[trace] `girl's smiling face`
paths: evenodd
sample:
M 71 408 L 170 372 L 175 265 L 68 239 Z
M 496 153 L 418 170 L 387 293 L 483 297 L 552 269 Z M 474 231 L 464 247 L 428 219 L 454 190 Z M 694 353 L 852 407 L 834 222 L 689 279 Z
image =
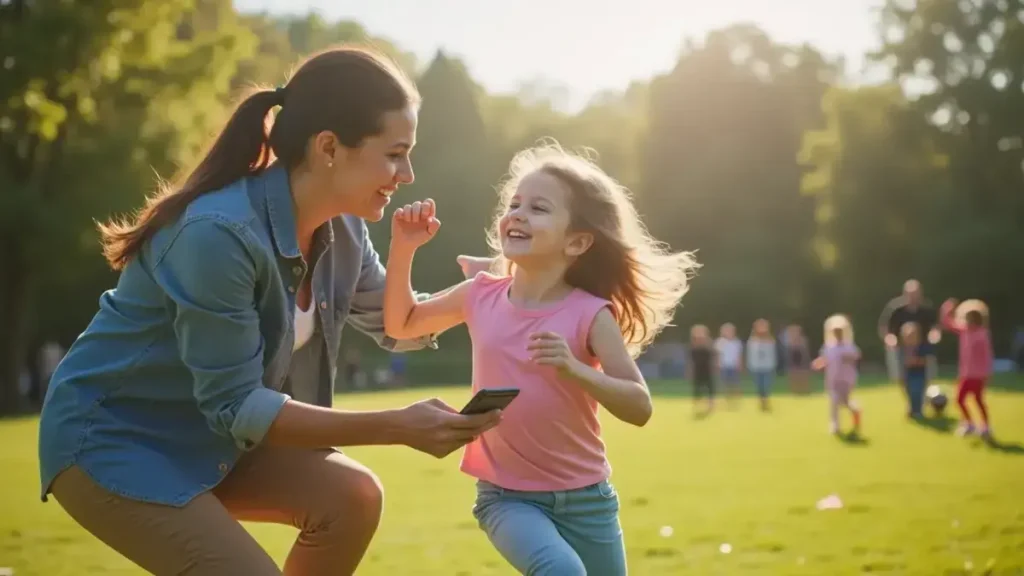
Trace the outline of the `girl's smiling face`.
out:
M 570 208 L 571 193 L 567 186 L 556 177 L 543 171 L 536 171 L 523 178 L 509 202 L 505 213 L 499 223 L 503 256 L 519 265 L 528 261 L 557 259 L 567 260 L 575 253 L 571 249 L 575 235 L 570 232 L 571 215 Z

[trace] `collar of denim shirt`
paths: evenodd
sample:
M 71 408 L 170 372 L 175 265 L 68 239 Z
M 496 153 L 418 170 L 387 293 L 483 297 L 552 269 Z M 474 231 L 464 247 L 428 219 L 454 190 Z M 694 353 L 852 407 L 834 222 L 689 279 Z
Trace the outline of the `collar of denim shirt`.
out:
M 298 245 L 295 210 L 287 170 L 278 162 L 268 168 L 259 176 L 257 185 L 262 187 L 262 194 L 264 198 L 274 244 L 280 256 L 290 259 L 301 257 Z M 330 222 L 316 230 L 315 238 L 320 240 L 321 248 L 334 242 L 334 232 Z

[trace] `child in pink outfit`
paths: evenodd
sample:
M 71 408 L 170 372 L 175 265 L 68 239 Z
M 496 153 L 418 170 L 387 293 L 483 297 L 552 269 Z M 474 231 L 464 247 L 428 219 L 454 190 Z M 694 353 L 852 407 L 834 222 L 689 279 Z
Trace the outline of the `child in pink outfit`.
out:
M 973 434 L 976 430 L 966 403 L 967 395 L 974 396 L 982 421 L 980 432 L 981 436 L 987 438 L 991 436 L 988 413 L 984 398 L 986 383 L 992 372 L 993 352 L 990 334 L 987 325 L 987 307 L 980 301 L 966 301 L 958 307 L 957 300 L 949 299 L 940 308 L 940 317 L 943 327 L 959 336 L 959 379 L 957 399 L 963 419 L 957 434 L 964 435 Z
M 819 355 L 812 364 L 813 369 L 825 371 L 825 389 L 829 396 L 830 410 L 830 432 L 837 435 L 840 429 L 838 412 L 840 407 L 845 407 L 851 412 L 854 426 L 854 434 L 859 433 L 861 422 L 861 409 L 850 399 L 858 376 L 857 364 L 862 354 L 853 341 L 852 328 L 846 317 L 836 315 L 826 321 L 825 332 L 825 343 Z
M 652 400 L 634 358 L 668 322 L 687 288 L 689 275 L 696 264 L 688 253 L 671 253 L 647 234 L 625 190 L 591 162 L 552 146 L 524 151 L 514 158 L 501 198 L 504 209 L 492 225 L 489 240 L 500 253 L 503 275 L 480 274 L 428 300 L 416 303 L 409 282 L 413 253 L 439 230 L 432 201 L 399 208 L 394 215 L 385 294 L 385 330 L 390 337 L 436 333 L 465 322 L 473 343 L 473 389 L 517 387 L 520 395 L 503 411 L 501 423 L 466 446 L 460 469 L 477 479 L 476 519 L 498 551 L 522 574 L 625 576 L 626 565 L 617 494 L 609 479 L 611 471 L 601 437 L 600 408 L 628 423 L 643 427 L 652 415 Z
M 497 277 L 482 272 L 471 283 L 466 296 L 466 323 L 473 340 L 473 392 L 490 387 L 514 387 L 520 389 L 519 397 L 503 412 L 502 423 L 466 447 L 460 469 L 467 474 L 508 489 L 524 491 L 555 491 L 574 490 L 602 482 L 610 476 L 598 415 L 598 402 L 581 386 L 561 381 L 556 370 L 536 363 L 531 348 L 534 334 L 561 334 L 570 354 L 591 369 L 600 369 L 597 359 L 587 346 L 590 330 L 600 312 L 610 308 L 610 302 L 576 288 L 559 301 L 540 307 L 526 307 L 510 299 L 513 276 Z

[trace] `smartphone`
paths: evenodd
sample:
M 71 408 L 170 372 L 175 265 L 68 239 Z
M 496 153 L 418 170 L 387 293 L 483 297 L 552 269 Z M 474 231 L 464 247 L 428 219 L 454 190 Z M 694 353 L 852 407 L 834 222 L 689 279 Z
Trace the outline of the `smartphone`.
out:
M 482 414 L 497 409 L 504 409 L 517 397 L 520 391 L 518 388 L 495 388 L 480 390 L 465 406 L 460 412 L 462 415 Z

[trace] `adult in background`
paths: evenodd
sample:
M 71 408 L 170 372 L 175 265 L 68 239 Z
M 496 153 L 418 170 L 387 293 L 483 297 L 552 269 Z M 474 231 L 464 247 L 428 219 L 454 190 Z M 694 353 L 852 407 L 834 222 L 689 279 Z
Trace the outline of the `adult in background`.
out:
M 133 219 L 101 225 L 105 257 L 120 274 L 117 287 L 101 296 L 100 310 L 58 366 L 41 412 L 39 448 L 43 500 L 51 492 L 71 517 L 100 540 L 152 574 L 277 576 L 281 570 L 238 521 L 288 523 L 301 531 L 283 567 L 286 575 L 353 574 L 377 528 L 383 503 L 380 483 L 370 470 L 331 447 L 363 445 L 404 445 L 441 458 L 498 424 L 498 413 L 464 417 L 436 398 L 391 410 L 357 412 L 331 409 L 341 332 L 347 322 L 391 351 L 433 347 L 433 337 L 399 342 L 384 336 L 382 306 L 386 273 L 369 238 L 365 221 L 379 221 L 395 189 L 414 180 L 409 154 L 415 143 L 419 97 L 413 84 L 385 59 L 371 52 L 341 47 L 307 60 L 282 89 L 254 91 L 241 102 L 205 156 L 180 184 L 162 189 Z M 266 120 L 274 107 L 281 108 L 268 135 Z
M 1024 326 L 1017 326 L 1011 345 L 1012 355 L 1018 372 L 1024 373 Z
M 938 324 L 938 317 L 936 309 L 923 295 L 922 284 L 913 278 L 904 282 L 902 294 L 887 303 L 878 320 L 878 331 L 885 345 L 887 373 L 892 382 L 904 384 L 902 362 L 899 347 L 899 335 L 904 324 L 914 323 L 919 326 L 921 334 L 927 335 L 928 342 L 934 346 L 941 340 L 941 328 Z M 937 368 L 935 357 L 933 353 L 926 358 L 927 381 L 933 380 L 936 374 Z

